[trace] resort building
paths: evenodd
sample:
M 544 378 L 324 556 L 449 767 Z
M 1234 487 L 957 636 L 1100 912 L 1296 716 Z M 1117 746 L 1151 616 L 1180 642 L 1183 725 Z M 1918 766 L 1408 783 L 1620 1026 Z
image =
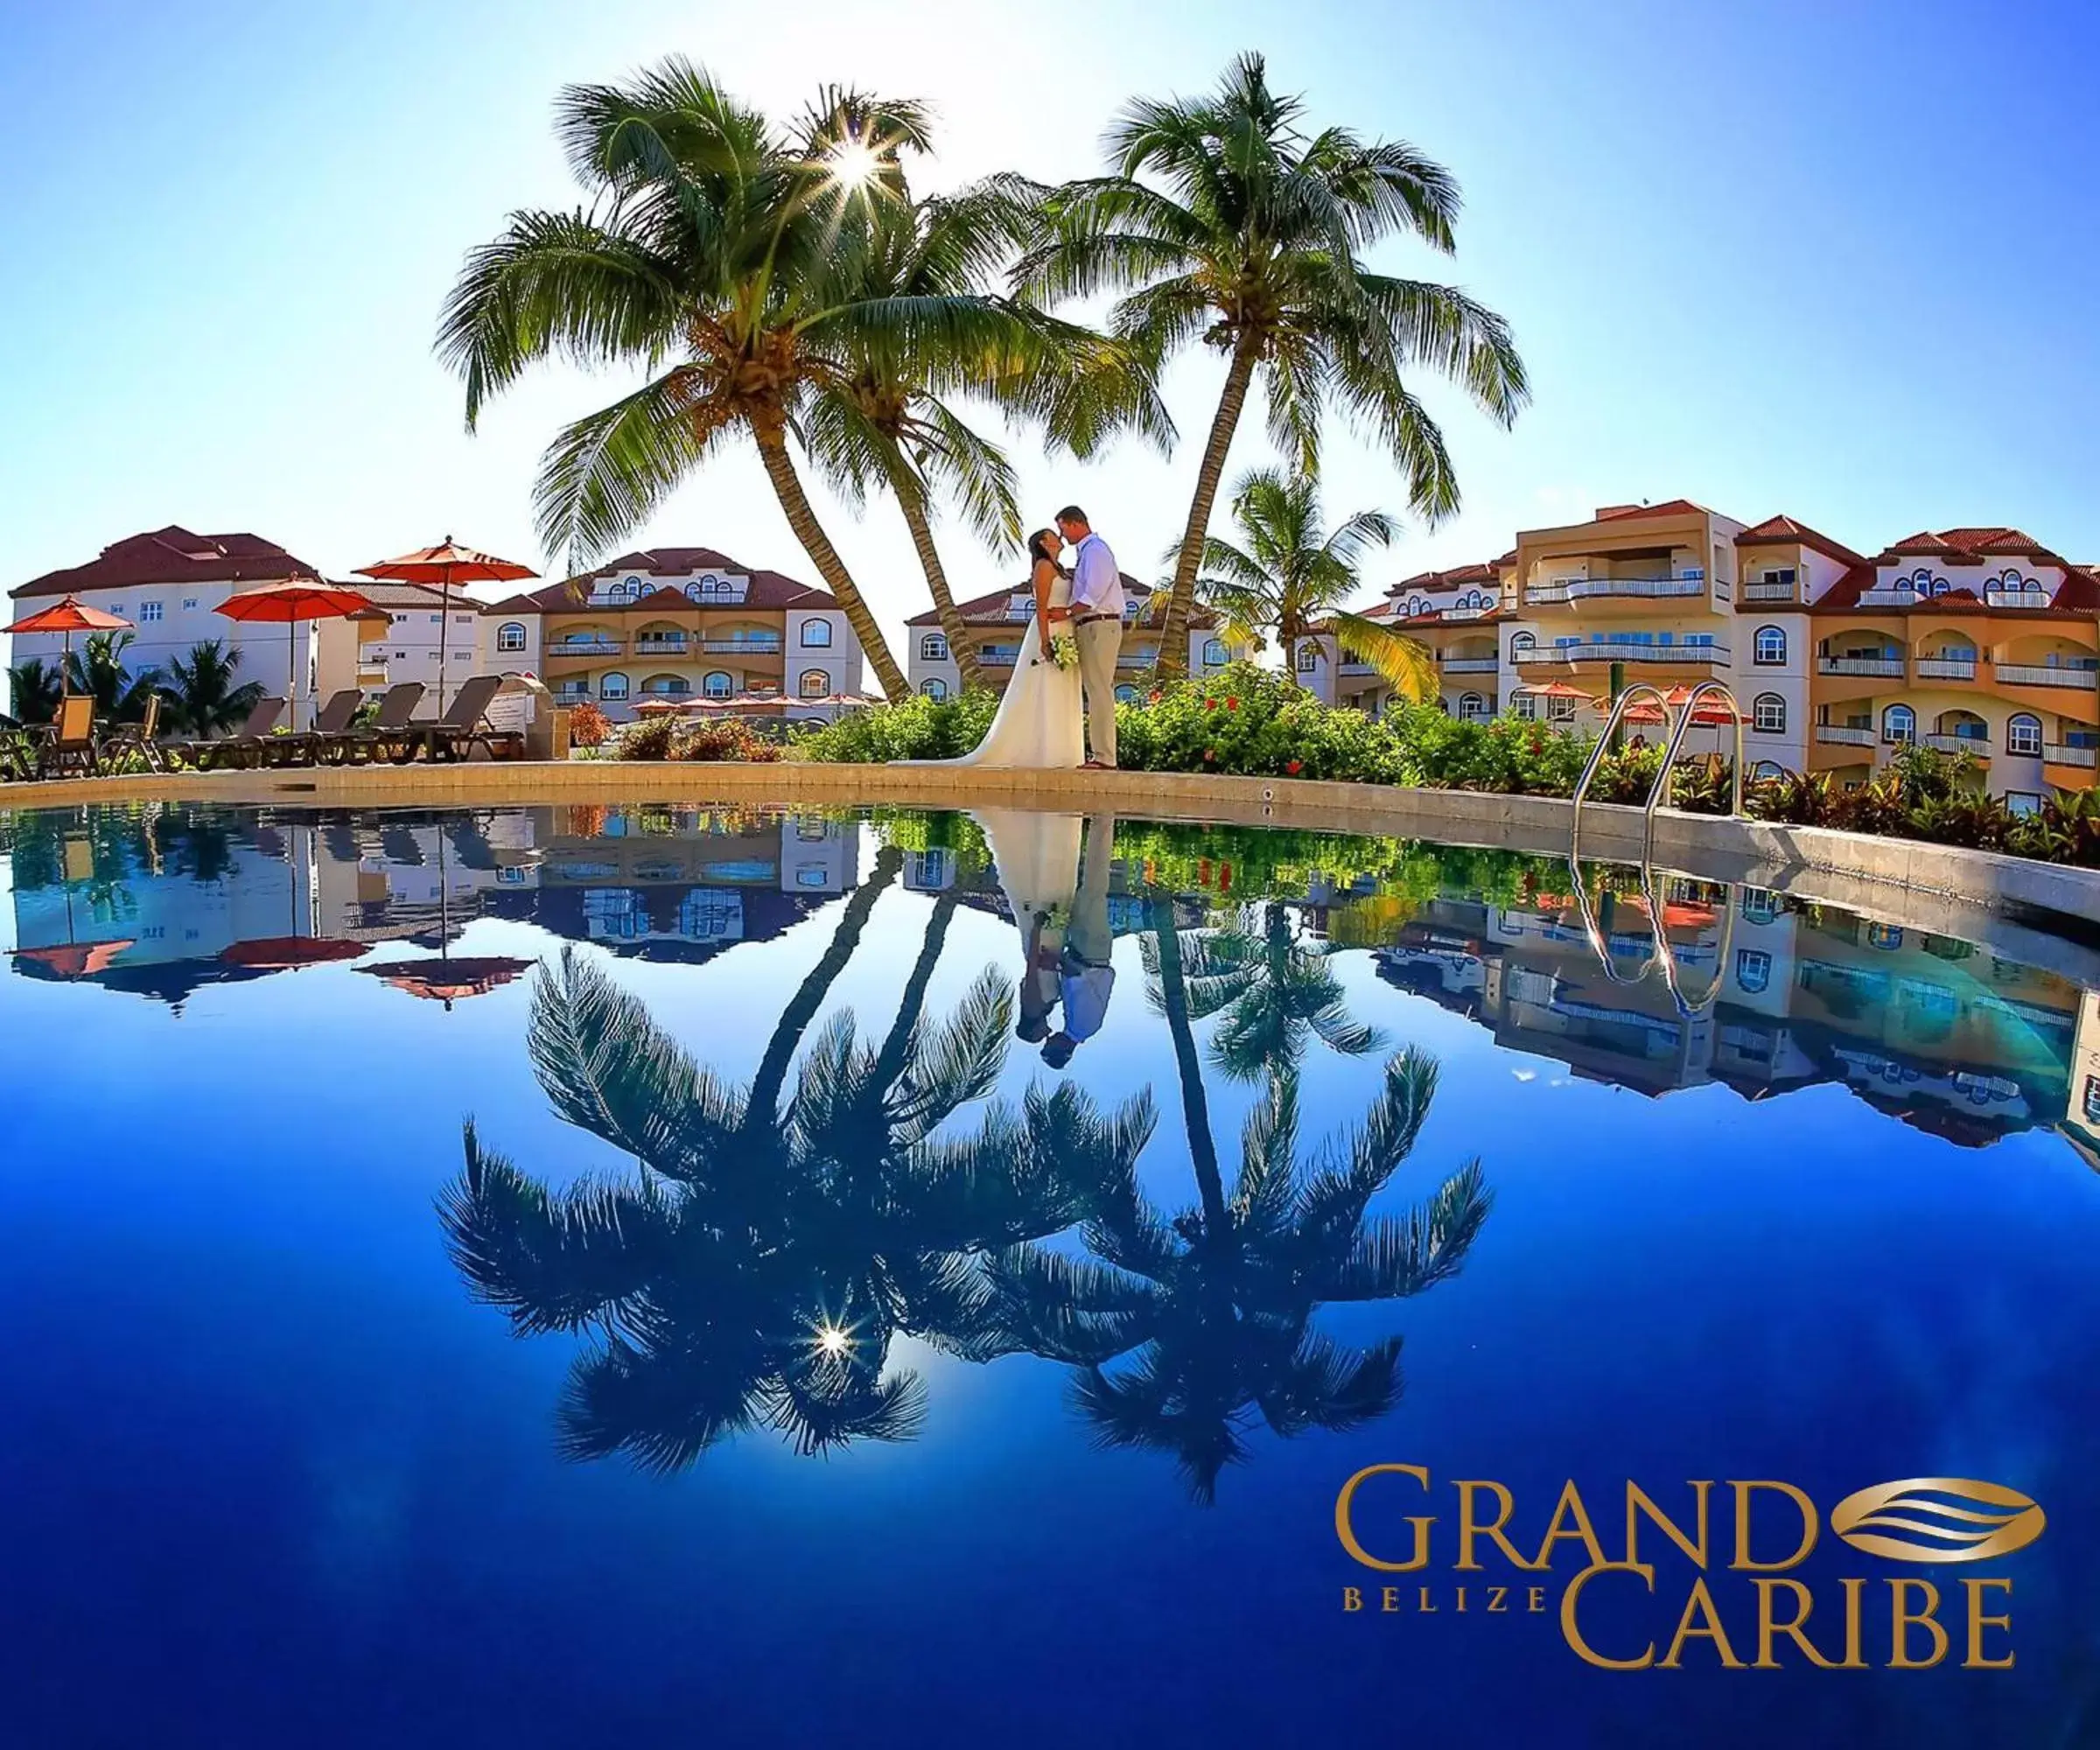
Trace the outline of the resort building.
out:
M 776 572 L 750 570 L 712 549 L 662 548 L 630 553 L 593 571 L 482 608 L 483 662 L 495 670 L 536 671 L 562 705 L 593 700 L 615 721 L 626 721 L 643 702 L 788 700 L 828 716 L 844 697 L 858 701 L 863 681 L 863 654 L 834 596 Z
M 1036 607 L 1032 586 L 1026 581 L 958 604 L 968 629 L 970 646 L 986 681 L 1003 690 L 1031 631 Z M 930 608 L 907 620 L 906 675 L 914 690 L 934 698 L 948 698 L 961 691 L 961 676 L 936 611 Z M 1125 628 L 1117 666 L 1117 697 L 1130 703 L 1138 697 L 1158 663 L 1158 628 L 1145 624 L 1145 610 L 1154 593 L 1152 588 L 1124 573 Z M 1217 616 L 1199 606 L 1191 617 L 1188 636 L 1188 672 L 1196 676 L 1226 666 L 1232 657 L 1220 634 Z
M 234 592 L 295 579 L 319 581 L 318 570 L 271 541 L 247 533 L 200 536 L 174 525 L 116 542 L 87 564 L 43 575 L 10 591 L 18 620 L 69 593 L 86 605 L 129 620 L 134 634 L 124 659 L 133 671 L 164 666 L 200 642 L 216 640 L 243 651 L 240 678 L 264 680 L 281 690 L 285 669 L 285 628 L 239 625 L 214 611 Z M 59 663 L 66 640 L 59 633 L 14 635 L 11 662 Z M 76 651 L 83 641 L 77 634 L 71 641 Z
M 1441 706 L 1454 715 L 1479 721 L 1497 715 L 1503 701 L 1497 629 L 1502 622 L 1504 580 L 1516 561 L 1514 553 L 1498 561 L 1418 574 L 1391 587 L 1387 598 L 1365 611 L 1365 617 L 1390 626 L 1424 645 L 1437 666 Z M 1330 630 L 1299 640 L 1292 660 L 1301 682 L 1328 704 L 1352 706 L 1375 717 L 1382 714 L 1393 690 L 1371 665 L 1342 648 Z
M 359 579 L 349 584 L 374 605 L 374 615 L 313 622 L 314 665 L 311 691 L 316 699 L 325 699 L 340 690 L 355 686 L 372 695 L 403 682 L 422 682 L 430 696 L 422 714 L 435 715 L 442 652 L 450 690 L 485 669 L 481 663 L 482 606 L 455 589 L 449 597 L 430 586 Z M 242 628 L 265 634 L 270 627 Z

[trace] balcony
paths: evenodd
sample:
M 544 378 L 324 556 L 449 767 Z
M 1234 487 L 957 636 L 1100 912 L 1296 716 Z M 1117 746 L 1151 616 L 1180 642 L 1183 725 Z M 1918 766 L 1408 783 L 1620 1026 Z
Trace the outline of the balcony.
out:
M 1708 585 L 1704 571 L 1694 571 L 1656 578 L 1612 577 L 1556 580 L 1526 585 L 1524 599 L 1533 605 L 1567 604 L 1608 598 L 1689 598 L 1704 596 Z
M 708 654 L 779 654 L 782 649 L 782 636 L 777 633 L 743 634 L 705 635 L 699 640 L 701 648 Z
M 1339 673 L 1343 676 L 1362 677 L 1374 675 L 1376 671 L 1371 664 L 1354 657 L 1346 657 L 1339 663 Z
M 1917 658 L 1914 665 L 1916 678 L 1973 682 L 1976 678 L 1978 663 L 1974 656 L 1964 659 L 1942 656 Z
M 1939 752 L 1956 754 L 1967 752 L 1985 759 L 1989 758 L 1991 748 L 1987 737 L 1955 734 L 1930 733 L 1919 738 L 1922 745 Z
M 1872 747 L 1877 741 L 1876 732 L 1871 727 L 1820 724 L 1815 730 L 1816 739 L 1820 743 Z
M 1512 659 L 1521 666 L 1569 663 L 1598 664 L 1621 662 L 1636 665 L 1701 665 L 1728 662 L 1729 648 L 1717 644 L 1611 642 L 1601 640 L 1512 650 Z
M 1498 670 L 1500 659 L 1495 655 L 1439 656 L 1438 665 L 1446 673 L 1462 674 L 1473 673 L 1491 674 Z
M 986 645 L 976 652 L 978 663 L 984 667 L 1002 668 L 1012 668 L 1018 660 L 1018 647 Z
M 1743 601 L 1750 603 L 1794 602 L 1799 600 L 1799 586 L 1795 581 L 1771 582 L 1761 580 L 1747 580 L 1740 586 L 1740 597 Z
M 1906 673 L 1906 664 L 1900 654 L 1872 657 L 1818 657 L 1817 673 L 1827 676 L 1903 678 Z
M 634 647 L 636 654 L 683 656 L 689 649 L 688 639 L 682 634 L 676 635 L 642 635 L 636 638 Z
M 2046 609 L 2050 606 L 2054 599 L 2054 593 L 2047 590 L 1986 590 L 1985 594 L 1986 606 L 1996 608 Z
M 1481 619 L 1499 611 L 1499 604 L 1495 606 L 1484 607 L 1475 606 L 1446 608 L 1442 611 L 1441 619 L 1447 622 L 1473 620 Z
M 1869 589 L 1859 596 L 1858 604 L 1862 608 L 1912 606 L 1923 599 L 1919 592 L 1910 585 Z
M 2100 669 L 2056 664 L 2047 665 L 2000 663 L 1995 665 L 1994 671 L 1998 681 L 2006 684 L 2074 689 L 2090 693 L 2100 684 Z
M 2043 756 L 2047 763 L 2092 769 L 2096 767 L 2096 757 L 2100 752 L 2095 746 L 2051 743 L 2044 745 Z
M 548 645 L 546 654 L 550 657 L 600 656 L 620 654 L 625 648 L 625 640 L 605 636 L 571 637 Z

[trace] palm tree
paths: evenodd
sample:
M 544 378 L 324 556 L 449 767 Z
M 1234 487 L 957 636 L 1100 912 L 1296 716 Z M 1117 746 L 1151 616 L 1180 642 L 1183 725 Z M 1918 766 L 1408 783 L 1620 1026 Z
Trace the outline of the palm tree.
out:
M 1111 174 L 1062 188 L 1049 203 L 1046 238 L 1021 259 L 1015 283 L 1026 294 L 1056 299 L 1123 291 L 1110 328 L 1156 360 L 1197 340 L 1226 355 L 1227 376 L 1201 459 L 1164 621 L 1161 669 L 1181 672 L 1200 559 L 1230 443 L 1257 374 L 1266 396 L 1271 434 L 1303 473 L 1316 472 L 1323 410 L 1336 399 L 1384 444 L 1408 480 L 1410 505 L 1432 521 L 1456 510 L 1460 492 L 1440 430 L 1406 383 L 1408 371 L 1420 368 L 1452 380 L 1499 423 L 1509 424 L 1529 396 L 1524 368 L 1505 320 L 1453 287 L 1370 272 L 1362 253 L 1388 236 L 1405 232 L 1448 254 L 1460 195 L 1450 172 L 1409 144 L 1364 142 L 1345 128 L 1304 132 L 1302 101 L 1270 91 L 1263 57 L 1249 53 L 1233 63 L 1213 98 L 1132 102 L 1106 136 Z
M 1284 655 L 1287 673 L 1294 672 L 1292 658 L 1303 637 L 1330 629 L 1341 648 L 1368 662 L 1396 690 L 1418 702 L 1435 696 L 1438 682 L 1432 660 L 1421 643 L 1343 606 L 1362 588 L 1358 560 L 1367 548 L 1389 544 L 1397 529 L 1396 520 L 1382 510 L 1359 511 L 1329 531 L 1323 524 L 1318 483 L 1313 475 L 1263 467 L 1245 473 L 1234 490 L 1233 514 L 1240 541 L 1210 537 L 1202 550 L 1205 599 L 1225 619 L 1227 638 L 1259 646 L 1272 630 Z
M 928 511 L 942 496 L 956 501 L 978 538 L 991 547 L 1017 548 L 1022 535 L 1012 467 L 1001 450 L 971 429 L 950 404 L 959 393 L 976 393 L 1011 414 L 1040 419 L 1052 441 L 1083 458 L 1124 426 L 1135 426 L 1164 451 L 1173 430 L 1147 374 L 1134 368 L 1128 353 L 1089 332 L 1018 306 L 1005 306 L 1032 331 L 1037 343 L 1028 368 L 990 373 L 981 347 L 953 345 L 939 333 L 927 346 L 901 350 L 872 330 L 849 335 L 850 374 L 811 399 L 801 434 L 827 480 L 857 509 L 872 485 L 887 487 L 900 507 L 964 690 L 985 685 L 933 537 Z M 874 234 L 860 291 L 869 300 L 985 298 L 1031 206 L 1030 186 L 1011 177 L 992 178 L 954 196 L 877 204 L 872 215 Z
M 30 659 L 8 668 L 11 715 L 23 724 L 46 724 L 55 719 L 63 690 L 59 670 L 41 659 Z
M 908 1439 L 923 1415 L 924 1389 L 914 1375 L 886 1368 L 891 1337 L 906 1332 L 965 1356 L 991 1354 L 990 1297 L 975 1261 L 985 1251 L 1053 1234 L 1083 1217 L 1103 1186 L 1127 1173 L 1152 1125 L 1143 1098 L 1104 1119 L 1068 1083 L 1051 1095 L 1031 1089 L 1020 1114 L 994 1105 L 973 1134 L 933 1140 L 948 1118 L 988 1095 L 1002 1067 L 1011 1013 L 1006 982 L 988 970 L 945 1023 L 923 1025 L 922 1005 L 952 904 L 936 907 L 894 1023 L 878 1047 L 860 1042 L 850 1011 L 836 1015 L 810 1045 L 783 1107 L 788 1066 L 844 956 L 804 981 L 747 1090 L 728 1088 L 659 1030 L 639 1003 L 570 949 L 536 990 L 528 1040 L 538 1076 L 561 1116 L 637 1158 L 634 1184 L 579 1183 L 556 1194 L 482 1148 L 470 1124 L 464 1173 L 439 1200 L 449 1250 L 476 1297 L 502 1307 L 520 1332 L 588 1331 L 558 1412 L 563 1451 L 578 1460 L 626 1452 L 646 1470 L 677 1471 L 727 1435 L 765 1423 L 810 1454 L 859 1438 Z M 849 955 L 866 913 L 841 925 Z
M 90 634 L 81 648 L 70 653 L 65 660 L 69 689 L 94 699 L 94 715 L 104 722 L 140 722 L 144 717 L 148 701 L 158 689 L 161 672 L 156 666 L 132 672 L 123 661 L 124 654 L 134 640 L 134 634 L 126 631 Z
M 1399 1215 L 1370 1222 L 1367 1209 L 1410 1154 L 1436 1088 L 1434 1061 L 1410 1049 L 1387 1063 L 1382 1090 L 1361 1124 L 1322 1152 L 1316 1172 L 1300 1165 L 1297 1075 L 1283 1067 L 1242 1130 L 1241 1166 L 1228 1193 L 1219 1166 L 1182 978 L 1180 938 L 1169 907 L 1159 905 L 1154 931 L 1164 1003 L 1176 1054 L 1198 1203 L 1168 1218 L 1125 1175 L 1083 1231 L 1096 1262 L 1023 1244 L 999 1254 L 990 1270 L 1004 1344 L 1074 1364 L 1074 1402 L 1101 1444 L 1171 1452 L 1195 1501 L 1210 1505 L 1223 1466 L 1249 1457 L 1245 1434 L 1256 1417 L 1280 1437 L 1358 1426 L 1388 1411 L 1401 1393 L 1398 1337 L 1353 1350 L 1320 1335 L 1312 1321 L 1323 1303 L 1396 1298 L 1421 1292 L 1459 1273 L 1493 1203 L 1476 1161 L 1466 1164 L 1425 1202 Z
M 171 728 L 202 737 L 228 733 L 244 722 L 264 691 L 262 682 L 234 682 L 241 659 L 239 648 L 229 649 L 218 640 L 207 640 L 193 645 L 186 655 L 171 658 L 162 689 Z
M 557 102 L 556 132 L 593 205 L 584 212 L 518 212 L 500 237 L 472 253 L 444 309 L 438 351 L 464 376 L 470 430 L 484 402 L 536 361 L 558 354 L 592 368 L 623 366 L 658 372 L 639 389 L 564 429 L 546 454 L 536 488 L 541 536 L 550 550 L 592 557 L 651 514 L 725 438 L 748 436 L 794 532 L 842 607 L 887 696 L 906 696 L 904 675 L 808 498 L 788 443 L 816 398 L 842 389 L 858 359 L 891 350 L 908 357 L 947 348 L 974 354 L 986 377 L 1014 374 L 1032 354 L 1032 326 L 1002 301 L 973 294 L 866 295 L 878 204 L 906 199 L 900 155 L 928 144 L 922 106 L 850 92 L 824 93 L 792 136 L 780 133 L 687 60 L 675 58 L 620 86 L 570 86 Z
M 1192 1021 L 1222 1016 L 1209 1052 L 1212 1063 L 1231 1079 L 1250 1082 L 1298 1069 L 1313 1038 L 1340 1055 L 1362 1056 L 1383 1047 L 1383 1035 L 1352 1016 L 1331 964 L 1334 946 L 1296 933 L 1287 906 L 1275 900 L 1228 910 L 1226 927 L 1179 934 L 1176 947 L 1182 1001 Z M 1169 997 L 1157 937 L 1147 937 L 1142 943 L 1151 1001 L 1156 1012 L 1168 1013 Z

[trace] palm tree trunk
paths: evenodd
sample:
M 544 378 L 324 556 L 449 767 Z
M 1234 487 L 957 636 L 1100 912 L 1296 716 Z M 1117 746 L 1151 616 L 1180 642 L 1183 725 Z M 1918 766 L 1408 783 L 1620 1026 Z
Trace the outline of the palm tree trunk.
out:
M 1209 1120 L 1200 1060 L 1189 1018 L 1172 900 L 1160 898 L 1152 901 L 1152 922 L 1157 941 L 1163 1003 L 1177 1061 L 1186 1129 L 1208 1233 L 1222 1236 L 1228 1228 L 1222 1178 Z
M 830 987 L 855 952 L 876 901 L 903 868 L 903 851 L 886 845 L 877 854 L 869 880 L 858 888 L 847 903 L 837 928 L 822 956 L 802 982 L 780 1018 L 754 1078 L 746 1105 L 746 1120 L 770 1125 L 775 1122 L 780 1093 L 797 1046 Z
M 958 669 L 962 691 L 983 688 L 986 684 L 967 636 L 967 626 L 953 598 L 922 503 L 908 494 L 900 494 L 898 498 L 928 584 L 929 591 L 952 657 Z
M 1187 626 L 1194 606 L 1196 579 L 1205 540 L 1230 444 L 1249 393 L 1256 360 L 1252 342 L 1243 338 L 1235 353 L 1200 466 L 1194 495 L 1177 559 L 1172 591 L 1161 634 L 1157 671 L 1160 678 L 1179 678 L 1187 671 Z
M 872 1082 L 877 1088 L 888 1088 L 903 1071 L 913 1030 L 922 1014 L 928 986 L 942 948 L 959 897 L 953 890 L 937 895 L 926 928 L 920 955 L 902 989 L 897 1016 L 879 1053 Z
M 794 534 L 836 598 L 886 697 L 894 704 L 908 696 L 909 686 L 842 559 L 822 529 L 806 495 L 786 446 L 784 428 L 754 424 L 752 430 L 766 470 Z

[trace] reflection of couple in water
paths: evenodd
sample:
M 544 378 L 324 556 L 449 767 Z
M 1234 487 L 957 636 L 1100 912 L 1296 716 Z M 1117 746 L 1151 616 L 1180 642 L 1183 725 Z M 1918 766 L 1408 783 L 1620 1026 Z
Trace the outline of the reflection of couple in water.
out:
M 1110 867 L 1114 855 L 1114 820 L 1099 816 L 1084 822 L 1084 850 L 1082 856 L 1082 822 L 1078 816 L 1034 814 L 1014 810 L 978 811 L 1012 916 L 1023 939 L 1024 960 L 1018 995 L 1018 1038 L 1041 1047 L 1042 1060 L 1054 1069 L 1065 1068 L 1080 1046 L 1101 1030 L 1114 984 L 1109 906 Z

